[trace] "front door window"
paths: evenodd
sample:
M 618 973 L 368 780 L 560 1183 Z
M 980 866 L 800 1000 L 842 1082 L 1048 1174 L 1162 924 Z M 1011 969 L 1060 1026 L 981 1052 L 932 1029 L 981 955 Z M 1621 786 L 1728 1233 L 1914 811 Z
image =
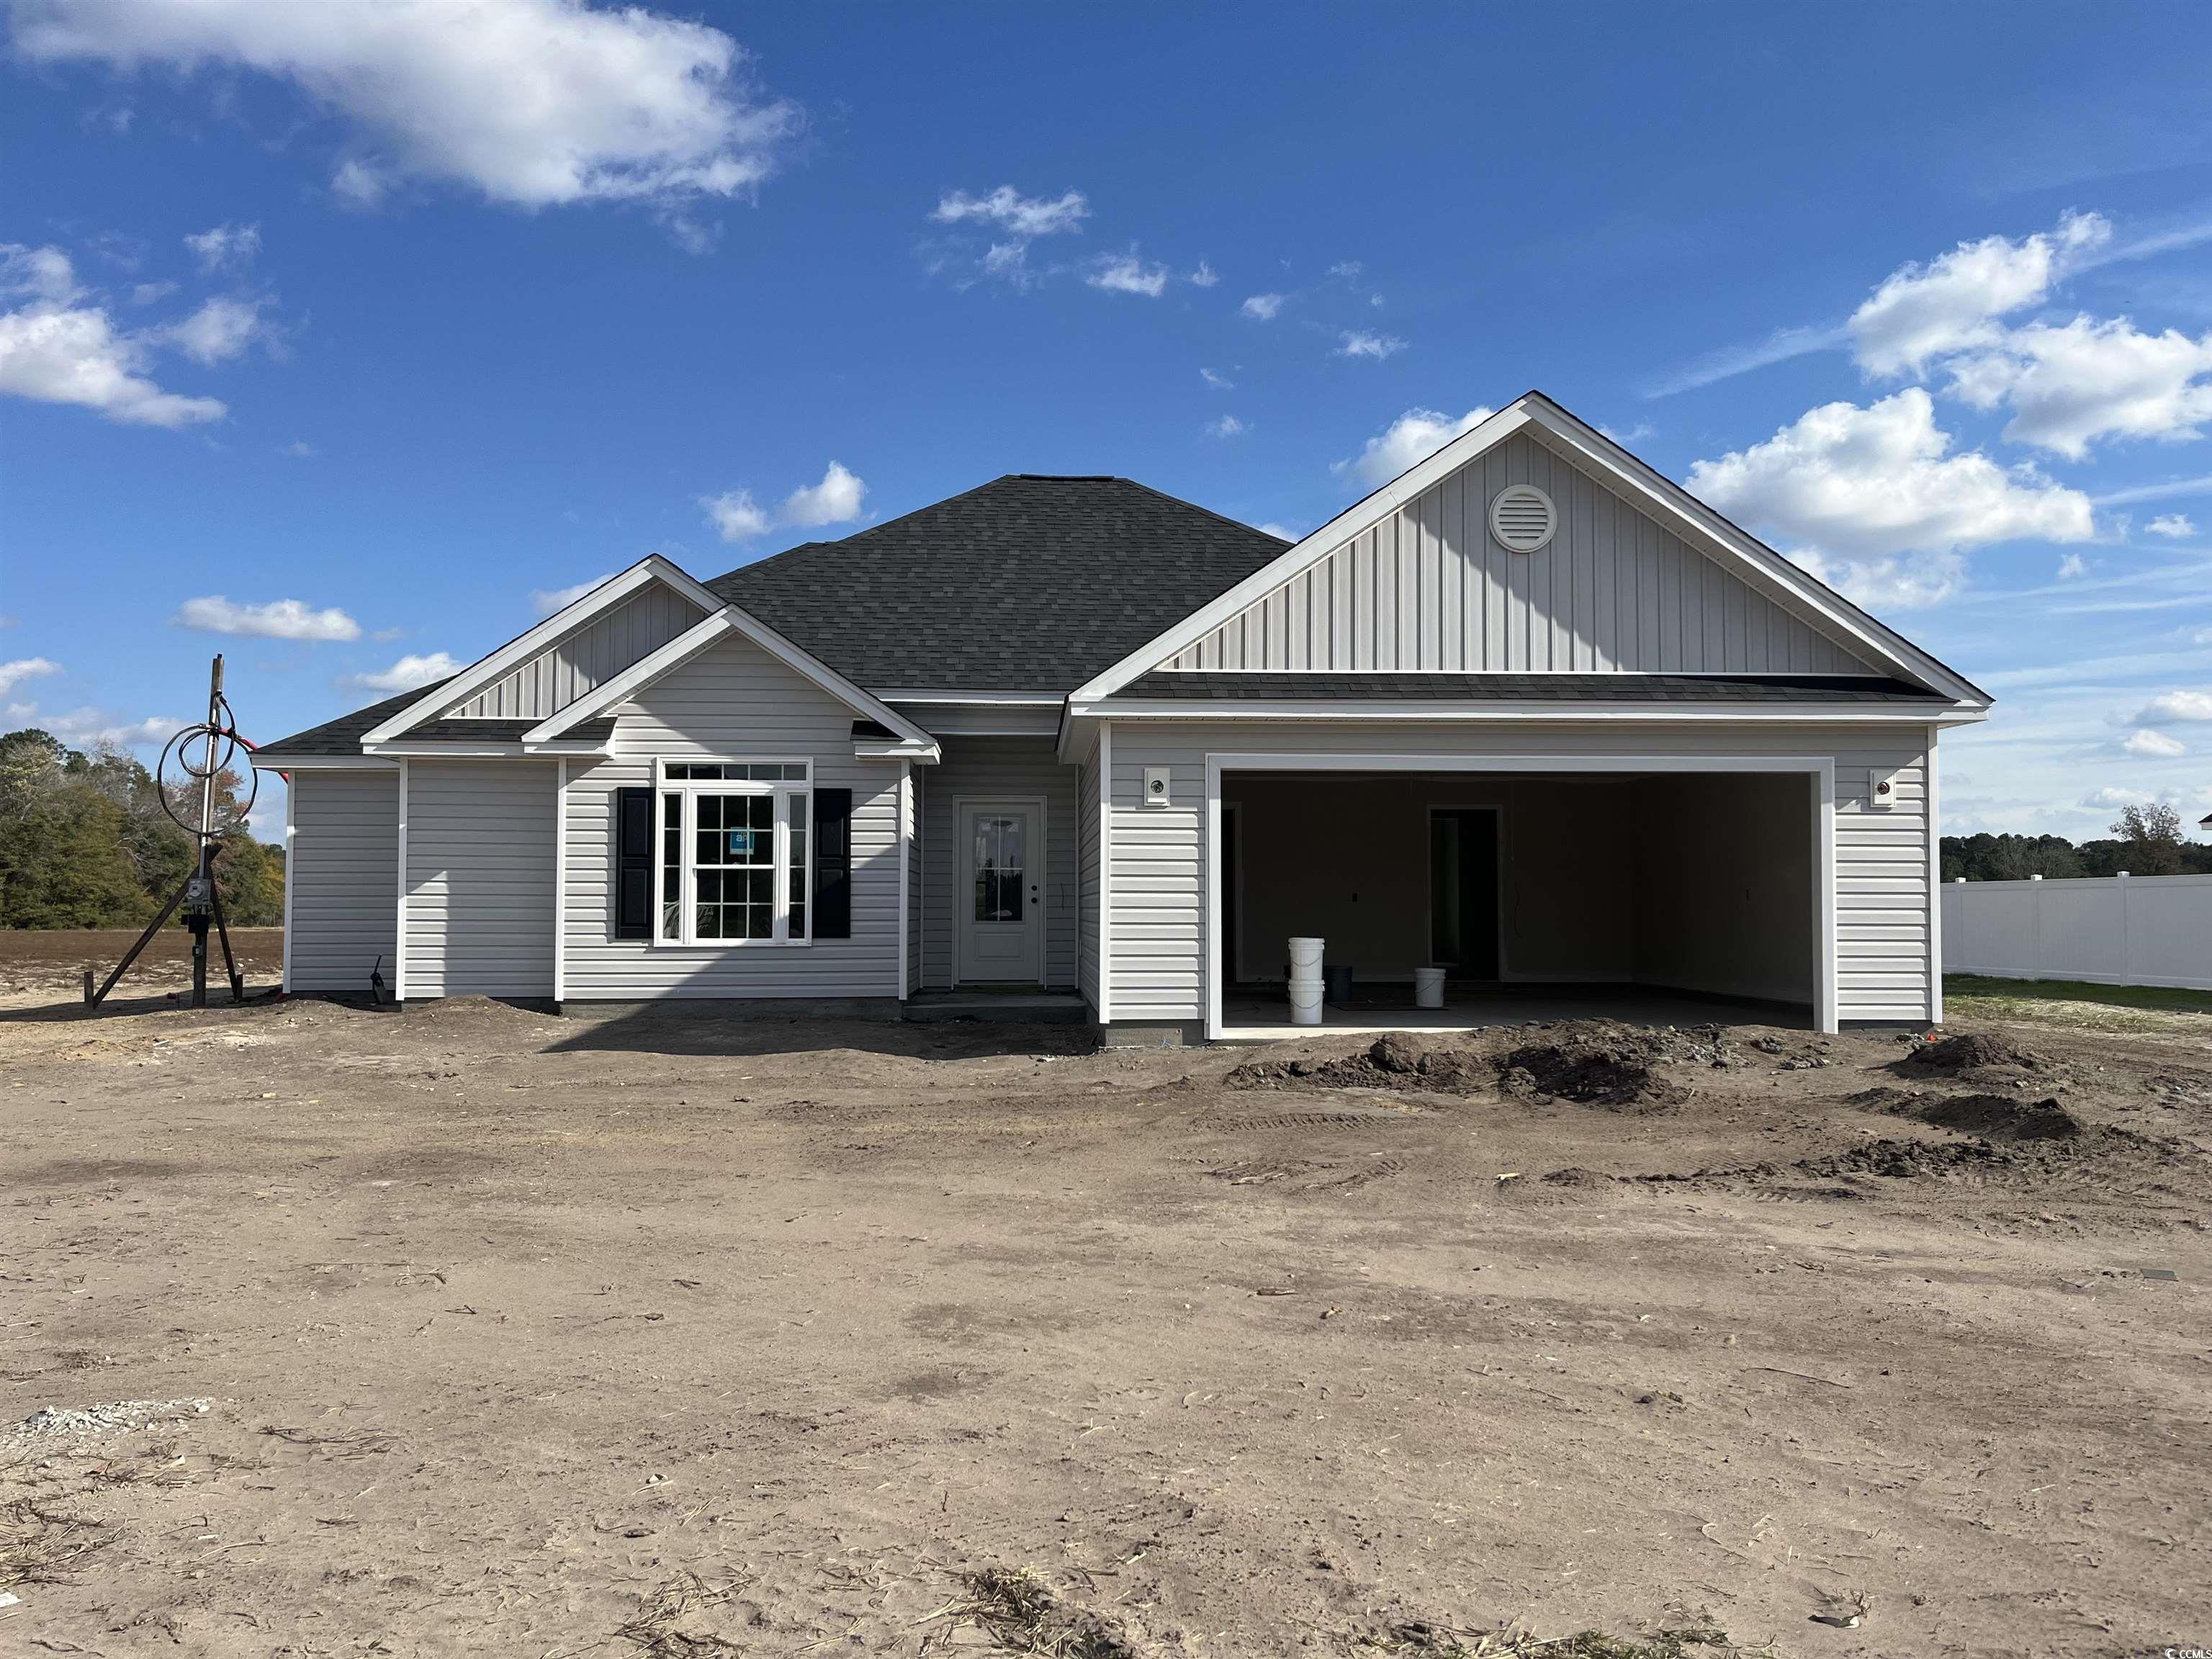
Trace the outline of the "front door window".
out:
M 974 821 L 975 921 L 1019 922 L 1024 917 L 1024 884 L 1027 863 L 1024 847 L 1026 820 L 1023 816 L 979 814 Z

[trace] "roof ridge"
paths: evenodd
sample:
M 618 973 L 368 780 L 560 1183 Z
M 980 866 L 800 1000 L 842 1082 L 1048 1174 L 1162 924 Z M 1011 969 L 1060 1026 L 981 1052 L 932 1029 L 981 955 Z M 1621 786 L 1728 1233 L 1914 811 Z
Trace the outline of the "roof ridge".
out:
M 1207 507 L 1170 494 L 1153 486 L 1134 479 L 1118 480 L 1173 504 L 1202 514 L 1231 527 L 1279 542 L 1286 548 L 1295 544 Z
M 896 526 L 938 508 L 944 507 L 1018 475 L 1003 474 L 945 498 L 919 506 L 895 517 L 830 540 L 811 539 L 731 568 L 703 584 L 709 586 L 744 572 L 754 570 L 807 549 L 842 545 Z

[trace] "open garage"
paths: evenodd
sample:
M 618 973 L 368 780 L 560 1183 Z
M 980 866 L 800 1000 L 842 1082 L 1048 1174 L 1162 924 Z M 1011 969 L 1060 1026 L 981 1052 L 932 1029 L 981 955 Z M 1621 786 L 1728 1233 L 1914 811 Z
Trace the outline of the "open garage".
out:
M 1219 777 L 1218 935 L 1224 1036 L 1274 1035 L 1288 1024 L 1289 938 L 1322 937 L 1328 965 L 1350 973 L 1323 1012 L 1333 1029 L 1449 1029 L 1567 1012 L 1696 1018 L 1754 1012 L 1765 1019 L 1813 1023 L 1823 973 L 1820 775 L 1790 770 L 1580 769 L 1225 769 Z M 1443 1006 L 1416 1007 L 1416 969 L 1444 970 Z

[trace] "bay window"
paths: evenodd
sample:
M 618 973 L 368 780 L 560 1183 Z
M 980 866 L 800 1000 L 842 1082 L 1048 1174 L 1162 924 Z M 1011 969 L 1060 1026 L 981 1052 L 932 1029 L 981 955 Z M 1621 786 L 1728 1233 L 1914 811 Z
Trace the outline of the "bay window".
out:
M 804 944 L 811 939 L 809 897 L 811 875 L 810 836 L 811 764 L 803 761 L 663 762 L 659 763 L 655 790 L 654 939 L 664 945 Z

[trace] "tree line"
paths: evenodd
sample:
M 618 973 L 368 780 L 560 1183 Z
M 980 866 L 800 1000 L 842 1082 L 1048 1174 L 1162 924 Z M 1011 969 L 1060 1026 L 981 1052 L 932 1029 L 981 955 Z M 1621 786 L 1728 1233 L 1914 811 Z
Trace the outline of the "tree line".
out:
M 195 840 L 164 811 L 160 785 L 147 768 L 119 746 L 98 743 L 83 750 L 70 748 L 46 731 L 30 728 L 0 735 L 0 927 L 23 928 L 143 927 L 169 899 L 193 868 Z M 283 921 L 284 851 L 254 840 L 240 810 L 241 778 L 228 768 L 217 775 L 215 822 L 224 836 L 215 872 L 227 921 L 234 926 L 276 926 Z M 180 787 L 171 803 L 187 821 L 198 821 L 197 783 Z
M 2148 805 L 2128 805 L 2111 827 L 2110 836 L 2075 844 L 2058 836 L 1979 835 L 1941 838 L 1942 876 L 1943 880 L 2024 880 L 2038 875 L 2051 879 L 2118 875 L 2212 874 L 2212 846 L 2187 840 L 2180 813 L 2172 803 L 2160 802 Z

